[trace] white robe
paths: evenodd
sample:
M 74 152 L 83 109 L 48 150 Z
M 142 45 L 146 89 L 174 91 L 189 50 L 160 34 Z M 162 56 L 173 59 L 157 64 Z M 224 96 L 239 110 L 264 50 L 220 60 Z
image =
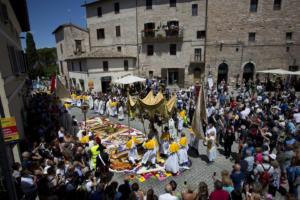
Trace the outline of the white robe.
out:
M 112 101 L 107 101 L 106 104 L 106 113 L 109 117 L 112 113 L 112 109 L 111 111 L 110 102 Z
M 90 95 L 88 100 L 89 108 L 90 109 L 92 109 L 94 104 L 93 102 L 94 102 L 92 95 L 91 97 Z
M 144 155 L 142 160 L 142 164 L 146 164 L 148 162 L 152 162 L 150 163 L 155 164 L 156 160 L 156 148 L 152 149 L 154 150 L 147 150 L 147 151 Z
M 178 119 L 178 131 L 182 131 L 184 122 L 183 118 L 179 116 Z
M 165 155 L 168 155 L 169 153 L 169 142 L 167 141 L 162 141 L 161 146 L 161 153 Z
M 98 109 L 98 113 L 101 115 L 103 115 L 105 112 L 105 102 L 102 100 L 99 101 Z
M 181 165 L 185 163 L 188 163 L 188 152 L 187 154 L 188 149 L 188 145 L 185 147 L 181 147 L 178 152 L 179 164 Z
M 136 145 L 133 143 L 132 144 L 132 145 L 128 152 L 128 157 L 129 161 L 130 161 L 135 164 L 137 159 L 138 159 L 138 154 Z
M 168 126 L 169 126 L 169 130 L 171 138 L 176 139 L 177 137 L 177 132 L 175 127 L 175 123 L 173 119 L 171 119 L 173 118 L 169 119 Z
M 99 101 L 97 98 L 94 102 L 94 112 L 97 113 L 98 111 Z
M 213 142 L 212 141 L 212 145 L 211 149 L 208 149 L 207 147 L 207 155 L 208 159 L 210 162 L 215 160 L 217 155 L 217 149 L 215 143 L 215 138 L 216 137 L 212 136 L 208 138 L 208 140 L 212 140 Z
M 81 100 L 77 100 L 76 105 L 77 107 L 81 107 L 81 103 L 82 105 Z
M 122 106 L 120 106 L 118 112 L 118 120 L 124 120 L 124 111 Z
M 177 153 L 172 153 L 168 158 L 165 163 L 165 170 L 169 172 L 171 172 L 175 174 L 178 173 L 179 169 L 178 157 Z

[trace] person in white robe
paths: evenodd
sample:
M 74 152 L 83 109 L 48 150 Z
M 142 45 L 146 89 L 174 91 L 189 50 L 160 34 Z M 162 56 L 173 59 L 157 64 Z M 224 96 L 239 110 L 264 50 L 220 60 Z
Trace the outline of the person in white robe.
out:
M 182 133 L 183 128 L 184 120 L 182 116 L 178 113 L 177 118 L 178 116 L 178 133 L 180 136 L 181 131 Z
M 88 100 L 89 108 L 90 110 L 93 109 L 94 103 L 93 96 L 91 95 L 89 95 Z
M 113 99 L 110 105 L 112 112 L 110 116 L 112 117 L 116 117 L 118 114 L 118 110 L 117 105 L 116 98 L 113 98 Z
M 118 119 L 119 121 L 123 121 L 124 119 L 124 112 L 123 105 L 120 101 L 120 105 L 118 109 Z
M 187 138 L 184 133 L 182 133 L 181 138 L 179 140 L 180 149 L 178 151 L 179 165 L 182 166 L 188 166 L 189 161 L 188 156 L 188 147 L 189 149 L 188 145 Z
M 171 138 L 176 139 L 177 137 L 177 131 L 175 126 L 175 122 L 174 122 L 173 118 L 170 118 L 168 122 L 169 130 L 169 131 Z
M 172 139 L 170 140 L 172 141 L 169 147 L 169 150 L 170 154 L 165 163 L 165 170 L 168 172 L 172 172 L 170 173 L 177 174 L 179 171 L 179 164 L 178 153 L 177 155 L 179 148 L 179 144 L 177 143 Z
M 133 137 L 127 142 L 126 146 L 129 151 L 128 152 L 128 159 L 132 164 L 136 164 L 136 162 L 138 159 L 138 154 L 136 144 L 136 139 L 137 138 Z
M 216 138 L 216 134 L 215 133 L 212 133 L 208 134 L 206 138 L 207 144 L 207 155 L 209 162 L 214 162 L 216 158 L 217 155 L 217 151 L 215 142 Z
M 105 101 L 104 103 L 103 99 L 100 99 L 98 106 L 98 113 L 101 115 L 103 115 L 105 110 L 104 111 L 105 107 Z
M 160 142 L 160 153 L 166 156 L 169 155 L 169 146 L 170 136 L 169 129 L 170 128 L 166 127 L 165 126 L 164 131 L 161 135 Z
M 94 101 L 94 112 L 97 113 L 98 111 L 99 101 L 97 97 Z
M 110 104 L 111 104 L 111 100 L 109 99 L 106 103 L 106 115 L 108 116 L 112 115 L 112 112 Z
M 157 151 L 156 142 L 153 134 L 149 134 L 148 136 L 148 140 L 144 142 L 143 146 L 146 151 L 146 152 L 143 157 L 141 162 L 143 166 L 151 165 L 151 167 L 155 167 L 156 165 L 156 153 Z

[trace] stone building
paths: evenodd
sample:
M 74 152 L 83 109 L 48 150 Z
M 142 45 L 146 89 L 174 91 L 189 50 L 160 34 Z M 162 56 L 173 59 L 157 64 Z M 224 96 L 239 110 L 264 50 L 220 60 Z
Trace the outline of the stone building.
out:
M 160 77 L 166 80 L 168 84 L 177 84 L 182 87 L 185 85 L 192 84 L 196 79 L 199 80 L 204 71 L 203 52 L 204 52 L 205 26 L 205 0 L 146 0 L 140 1 L 126 0 L 122 1 L 110 0 L 105 1 L 96 1 L 85 4 L 87 20 L 87 25 L 90 32 L 91 44 L 91 49 L 114 49 L 120 52 L 136 57 L 138 70 L 138 74 L 145 77 Z
M 26 72 L 28 70 L 24 53 L 22 49 L 20 37 L 20 32 L 26 32 L 30 30 L 26 0 L 1 0 L 0 3 L 0 118 L 12 117 L 16 118 L 17 131 L 19 131 L 20 139 L 24 139 L 24 135 L 23 120 L 25 116 L 24 103 L 24 97 L 26 94 L 24 90 L 27 75 Z M 19 153 L 15 140 L 12 144 L 4 143 L 3 137 L 4 133 L 0 130 L 0 165 L 1 191 L 1 196 L 4 199 L 17 199 L 15 192 L 15 187 L 11 175 L 11 166 L 14 161 L 20 162 Z
M 215 82 L 219 82 L 224 79 L 230 83 L 234 83 L 243 79 L 251 79 L 255 80 L 257 70 L 281 68 L 289 70 L 300 70 L 299 66 L 300 62 L 300 1 L 294 0 L 209 0 L 208 5 L 206 59 L 206 76 L 210 71 L 213 76 Z
M 88 30 L 82 28 L 71 23 L 67 23 L 69 24 L 63 24 L 57 27 L 53 32 L 55 36 L 57 53 L 57 60 L 59 68 L 61 82 L 62 81 L 68 88 L 70 84 L 70 80 L 68 68 L 66 60 L 69 56 L 79 55 L 90 51 L 89 37 L 89 33 Z

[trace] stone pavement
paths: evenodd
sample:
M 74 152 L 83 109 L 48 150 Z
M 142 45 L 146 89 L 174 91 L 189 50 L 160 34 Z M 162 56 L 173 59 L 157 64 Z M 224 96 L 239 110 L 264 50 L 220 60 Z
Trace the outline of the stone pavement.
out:
M 207 164 L 206 159 L 207 161 L 206 152 L 206 146 L 201 145 L 200 153 L 201 152 L 199 156 L 192 149 L 189 153 L 192 164 L 191 168 L 180 175 L 175 177 L 170 177 L 163 181 L 160 181 L 156 179 L 149 179 L 143 183 L 139 183 L 141 189 L 145 192 L 150 188 L 154 189 L 156 194 L 160 194 L 164 192 L 164 187 L 166 183 L 173 179 L 177 182 L 178 186 L 178 191 L 182 191 L 186 187 L 184 183 L 191 186 L 195 189 L 198 189 L 199 182 L 203 181 L 207 183 L 209 187 L 209 191 L 213 191 L 213 182 L 212 177 L 214 172 L 218 173 L 217 174 L 217 178 L 220 178 L 220 172 L 225 169 L 231 171 L 233 163 L 229 159 L 225 159 L 225 157 L 218 152 L 217 158 L 215 162 L 211 164 Z M 71 108 L 71 114 L 76 116 L 76 119 L 79 121 L 83 120 L 83 115 L 79 108 Z M 141 121 L 137 120 L 130 121 L 130 126 L 143 131 L 143 125 Z M 117 181 L 121 184 L 124 177 L 124 173 L 114 173 L 113 180 Z M 97 115 L 91 111 L 86 115 L 89 117 Z M 127 117 L 124 121 L 120 122 L 122 124 L 128 125 Z M 237 148 L 236 144 L 233 145 L 233 151 L 236 152 Z M 189 136 L 189 131 L 186 129 L 182 130 Z M 118 121 L 114 118 L 110 118 L 111 121 Z M 149 127 L 147 122 L 145 122 L 145 127 Z

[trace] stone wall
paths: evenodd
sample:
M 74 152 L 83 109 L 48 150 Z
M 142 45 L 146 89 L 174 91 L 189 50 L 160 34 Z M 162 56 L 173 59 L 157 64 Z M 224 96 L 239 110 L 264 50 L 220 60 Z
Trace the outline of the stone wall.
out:
M 260 0 L 258 4 L 257 12 L 250 12 L 250 0 L 209 0 L 208 7 L 208 19 L 206 59 L 206 75 L 211 71 L 215 81 L 217 81 L 218 71 L 218 66 L 223 63 L 228 64 L 228 82 L 234 83 L 238 74 L 241 82 L 243 75 L 243 70 L 246 63 L 253 63 L 255 67 L 255 71 L 272 68 L 281 68 L 288 69 L 292 65 L 299 65 L 300 59 L 300 2 L 297 0 L 282 1 L 281 10 L 273 10 L 273 0 Z M 248 32 L 256 32 L 256 37 L 255 42 L 248 41 Z M 293 32 L 292 41 L 286 41 L 286 32 Z

